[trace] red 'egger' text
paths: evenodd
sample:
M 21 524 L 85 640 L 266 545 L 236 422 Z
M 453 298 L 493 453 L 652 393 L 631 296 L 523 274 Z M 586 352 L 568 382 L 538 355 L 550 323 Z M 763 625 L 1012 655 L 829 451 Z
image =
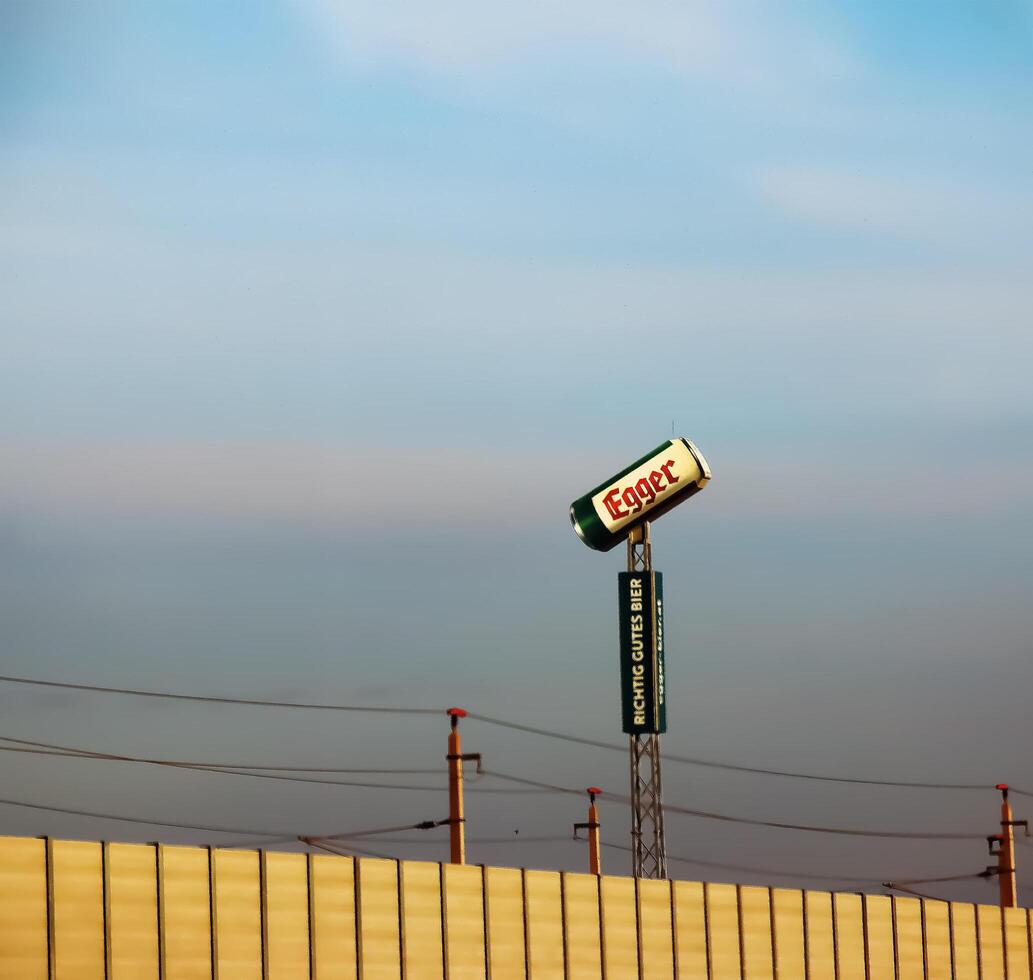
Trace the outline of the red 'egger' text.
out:
M 680 481 L 680 477 L 673 475 L 671 471 L 675 464 L 675 460 L 667 460 L 659 469 L 651 471 L 648 477 L 643 477 L 635 483 L 624 488 L 618 486 L 610 490 L 603 498 L 603 502 L 610 516 L 614 521 L 639 513 L 644 506 L 652 504 L 665 485 L 670 486 Z

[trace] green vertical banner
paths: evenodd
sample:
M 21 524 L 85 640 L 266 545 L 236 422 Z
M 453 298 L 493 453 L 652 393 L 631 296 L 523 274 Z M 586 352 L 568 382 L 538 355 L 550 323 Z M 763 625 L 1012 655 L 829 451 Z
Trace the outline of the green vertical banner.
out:
M 622 572 L 618 577 L 620 637 L 622 728 L 627 734 L 657 734 L 665 732 L 667 727 L 665 690 L 662 576 L 659 572 Z

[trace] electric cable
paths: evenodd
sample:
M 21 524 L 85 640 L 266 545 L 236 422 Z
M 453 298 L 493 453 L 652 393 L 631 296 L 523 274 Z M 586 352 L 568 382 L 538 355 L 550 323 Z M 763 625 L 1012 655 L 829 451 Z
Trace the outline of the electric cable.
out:
M 988 879 L 995 876 L 999 873 L 997 868 L 988 868 L 980 872 L 940 877 L 895 880 L 884 884 L 888 887 L 891 885 L 904 885 L 927 884 L 949 882 L 978 878 Z
M 808 873 L 719 862 L 676 855 L 668 854 L 666 860 L 703 867 L 762 875 L 851 883 L 883 883 L 884 878 L 868 877 L 852 875 L 833 875 L 825 873 Z M 607 842 L 601 842 L 601 846 L 611 849 L 632 853 L 633 847 Z
M 429 715 L 439 715 L 443 709 L 384 706 L 369 706 L 299 702 L 198 695 L 52 681 L 6 675 L 0 675 L 0 683 L 21 684 L 80 691 L 208 703 L 334 711 Z M 840 776 L 749 766 L 669 753 L 663 757 L 670 762 L 741 773 L 824 782 L 886 787 L 965 791 L 995 789 L 995 784 L 898 780 Z M 467 717 L 485 724 L 563 741 L 624 753 L 628 748 L 617 743 L 583 737 L 519 723 L 470 711 Z M 1013 790 L 1020 795 L 1033 797 L 1033 791 Z
M 35 745 L 48 747 L 32 748 L 0 745 L 0 752 L 31 754 L 71 759 L 81 759 L 135 763 L 216 774 L 246 776 L 257 778 L 339 787 L 385 789 L 401 791 L 447 792 L 447 787 L 345 780 L 321 779 L 275 774 L 268 771 L 251 771 L 234 768 L 224 768 L 217 764 L 154 759 L 94 751 L 7 738 L 0 736 L 0 741 L 18 742 L 22 746 Z M 466 792 L 477 794 L 510 794 L 544 792 L 530 789 L 518 790 L 470 786 Z M 439 769 L 414 770 L 368 769 L 359 772 L 392 774 L 407 772 L 440 775 L 443 771 Z M 477 776 L 469 781 L 474 782 Z
M 440 715 L 445 709 L 383 706 L 371 706 L 297 702 L 273 700 L 196 695 L 51 681 L 0 675 L 0 683 L 20 684 L 90 692 L 206 703 L 332 711 L 424 715 Z
M 286 835 L 286 831 L 255 830 L 230 827 L 184 823 L 133 817 L 107 813 L 46 805 L 25 801 L 6 799 L 0 799 L 0 804 L 9 806 L 71 815 L 151 826 L 203 831 L 260 837 L 274 837 Z M 295 839 L 297 835 L 287 835 L 289 839 Z
M 355 847 L 344 849 L 339 849 L 331 844 L 326 843 L 325 839 L 316 837 L 300 837 L 296 838 L 301 842 L 334 855 L 349 857 L 354 854 L 390 860 L 397 860 L 394 856 Z
M 993 784 L 933 782 L 871 779 L 867 778 L 836 776 L 740 765 L 669 753 L 664 753 L 664 762 L 672 762 L 736 772 L 816 781 L 909 788 L 949 790 L 983 790 L 996 788 Z M 490 725 L 537 735 L 558 740 L 595 747 L 626 754 L 628 750 L 625 745 L 558 732 L 479 714 L 471 711 L 467 718 Z
M 674 804 L 664 803 L 663 808 L 665 813 L 672 813 L 725 822 L 815 833 L 821 833 L 846 836 L 924 840 L 986 840 L 986 835 L 981 833 L 951 832 L 887 831 L 800 824 L 751 818 L 694 809 Z M 582 796 L 585 790 L 559 786 L 493 771 L 485 770 L 484 775 L 528 785 L 541 787 L 550 791 Z M 604 791 L 601 795 L 603 799 L 608 799 L 626 804 L 631 802 L 629 796 Z
M 908 887 L 915 884 L 925 884 L 976 879 L 989 879 L 998 873 L 997 868 L 988 868 L 981 872 L 936 878 L 916 879 L 901 881 L 890 881 L 882 882 L 883 887 L 892 891 L 897 891 L 915 896 L 924 899 L 928 899 L 936 901 L 948 901 Z
M 0 741 L 39 749 L 52 750 L 57 753 L 73 756 L 83 756 L 97 758 L 106 758 L 121 761 L 134 761 L 175 766 L 191 766 L 199 768 L 206 768 L 280 772 L 292 772 L 338 774 L 441 774 L 442 769 L 342 768 L 257 765 L 221 762 L 204 762 L 192 760 L 171 760 L 134 757 L 122 754 L 35 741 L 0 735 Z M 16 752 L 20 750 L 0 745 L 0 751 Z
M 46 805 L 24 801 L 0 799 L 0 804 L 23 808 L 138 824 L 267 838 L 273 839 L 255 843 L 276 843 L 311 839 L 303 835 L 290 834 L 285 831 L 258 830 L 157 820 Z M 345 842 L 352 839 L 360 839 L 408 830 L 422 830 L 431 829 L 448 823 L 447 818 L 442 820 L 428 820 L 410 824 L 344 832 L 310 838 Z M 217 845 L 223 847 L 241 846 L 231 842 Z

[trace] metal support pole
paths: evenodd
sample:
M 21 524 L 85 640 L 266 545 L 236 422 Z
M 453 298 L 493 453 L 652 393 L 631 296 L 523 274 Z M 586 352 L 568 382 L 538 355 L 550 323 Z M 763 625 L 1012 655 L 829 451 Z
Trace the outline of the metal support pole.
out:
M 1001 830 L 999 837 L 998 866 L 997 876 L 999 884 L 1000 904 L 1001 908 L 1013 908 L 1017 906 L 1014 830 L 1015 824 L 1012 808 L 1008 798 L 1008 785 L 1003 783 L 996 786 L 1002 792 L 1001 816 L 1000 820 Z
M 463 758 L 461 750 L 461 738 L 458 728 L 459 719 L 468 713 L 462 708 L 450 708 L 447 713 L 451 720 L 447 757 L 449 778 L 449 818 L 448 822 L 450 833 L 450 862 L 454 864 L 465 864 L 465 827 L 463 785 Z
M 601 865 L 599 831 L 600 825 L 598 810 L 595 797 L 603 791 L 597 787 L 589 787 L 586 792 L 589 796 L 588 822 L 574 825 L 574 835 L 576 839 L 578 829 L 587 829 L 588 833 L 589 857 L 589 870 L 591 874 L 597 875 L 601 874 Z
M 600 824 L 596 796 L 602 791 L 596 787 L 590 787 L 588 791 L 590 799 L 588 814 L 589 869 L 591 874 L 597 875 L 601 874 L 600 832 Z
M 659 735 L 654 734 L 629 736 L 631 797 L 631 829 L 634 876 L 638 878 L 663 879 L 667 878 L 667 865 L 662 797 L 661 760 Z M 628 572 L 652 571 L 650 524 L 646 522 L 631 532 L 627 540 L 628 550 Z

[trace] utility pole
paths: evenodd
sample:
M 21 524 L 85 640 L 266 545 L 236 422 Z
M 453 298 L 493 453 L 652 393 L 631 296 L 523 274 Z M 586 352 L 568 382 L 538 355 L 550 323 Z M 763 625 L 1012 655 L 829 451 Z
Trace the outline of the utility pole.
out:
M 447 754 L 449 781 L 449 817 L 448 822 L 450 833 L 450 862 L 454 864 L 465 864 L 465 825 L 463 783 L 463 756 L 461 750 L 461 738 L 458 726 L 459 719 L 468 715 L 463 708 L 452 707 L 447 712 L 451 719 Z
M 581 829 L 587 829 L 588 833 L 589 855 L 589 872 L 598 876 L 601 872 L 600 842 L 599 837 L 600 822 L 596 800 L 597 795 L 601 794 L 602 790 L 597 787 L 589 787 L 586 791 L 589 796 L 588 823 L 574 823 L 574 838 L 577 839 L 577 831 Z
M 1000 822 L 1001 832 L 990 838 L 991 854 L 996 855 L 998 859 L 997 874 L 999 884 L 1000 904 L 1002 908 L 1017 908 L 1016 863 L 1014 840 L 1014 827 L 1024 826 L 1028 837 L 1028 822 L 1024 820 L 1016 821 L 1013 816 L 1013 811 L 1009 799 L 1009 786 L 1004 782 L 996 785 L 1002 795 Z M 998 849 L 994 852 L 993 847 L 994 842 L 998 843 Z
M 633 865 L 633 875 L 637 878 L 663 879 L 667 878 L 667 867 L 662 796 L 660 741 L 658 734 L 629 734 Z M 628 573 L 653 571 L 650 535 L 650 525 L 648 521 L 632 530 L 627 539 Z

